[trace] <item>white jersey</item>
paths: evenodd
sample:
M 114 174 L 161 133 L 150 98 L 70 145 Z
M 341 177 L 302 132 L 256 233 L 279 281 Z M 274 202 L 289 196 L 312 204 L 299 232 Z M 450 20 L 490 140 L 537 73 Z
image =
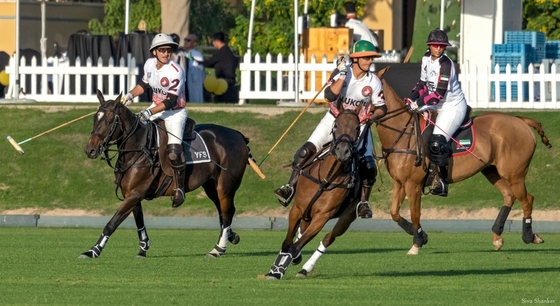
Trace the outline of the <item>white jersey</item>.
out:
M 361 21 L 357 19 L 351 18 L 346 22 L 345 27 L 350 28 L 353 30 L 353 35 L 354 43 L 360 40 L 364 40 L 369 41 L 376 47 L 380 47 L 379 46 L 377 39 L 368 27 Z
M 144 74 L 142 80 L 145 83 L 149 84 L 153 92 L 151 99 L 154 104 L 160 104 L 166 99 L 168 94 L 177 95 L 177 104 L 174 109 L 184 108 L 186 104 L 185 94 L 184 90 L 185 74 L 182 68 L 175 61 L 171 60 L 160 69 L 156 69 L 157 59 L 153 57 L 147 60 L 144 65 Z
M 369 71 L 360 79 L 356 79 L 352 72 L 351 66 L 347 66 L 347 71 L 349 72 L 344 81 L 343 86 L 337 100 L 333 101 L 329 103 L 330 111 L 336 116 L 338 115 L 338 111 L 337 107 L 338 103 L 343 103 L 343 109 L 355 109 L 359 104 L 363 104 L 363 108 L 360 112 L 359 117 L 362 124 L 369 118 L 372 107 L 377 107 L 385 105 L 385 100 L 381 81 L 373 72 Z M 340 74 L 336 74 L 327 86 L 329 86 L 340 77 Z
M 420 80 L 426 83 L 428 94 L 433 93 L 439 88 L 446 88 L 446 93 L 440 101 L 439 103 L 444 103 L 457 105 L 463 103 L 467 103 L 458 80 L 453 61 L 445 54 L 436 60 L 432 60 L 429 51 L 422 57 L 421 75 Z

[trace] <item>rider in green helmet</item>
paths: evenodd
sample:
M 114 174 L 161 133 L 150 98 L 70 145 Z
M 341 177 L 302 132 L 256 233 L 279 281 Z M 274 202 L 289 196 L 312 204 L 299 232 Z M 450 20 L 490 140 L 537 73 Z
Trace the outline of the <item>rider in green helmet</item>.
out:
M 320 149 L 327 143 L 332 141 L 331 129 L 335 119 L 339 115 L 338 104 L 341 103 L 344 109 L 355 109 L 360 104 L 364 105 L 359 114 L 361 126 L 361 133 L 369 132 L 369 123 L 384 116 L 386 112 L 385 100 L 381 81 L 370 69 L 374 58 L 382 56 L 377 51 L 375 46 L 370 41 L 360 40 L 352 46 L 350 57 L 342 56 L 337 60 L 337 68 L 332 73 L 325 89 L 324 97 L 329 103 L 329 109 L 306 143 L 296 152 L 292 165 L 292 174 L 287 184 L 274 190 L 282 206 L 288 206 L 295 192 L 297 179 L 303 165 Z M 373 157 L 371 137 L 365 134 L 364 141 L 360 147 L 365 148 L 365 152 L 360 159 L 360 167 L 362 183 L 362 190 L 360 202 L 357 206 L 357 215 L 361 218 L 372 218 L 372 213 L 368 201 L 377 173 L 376 165 Z

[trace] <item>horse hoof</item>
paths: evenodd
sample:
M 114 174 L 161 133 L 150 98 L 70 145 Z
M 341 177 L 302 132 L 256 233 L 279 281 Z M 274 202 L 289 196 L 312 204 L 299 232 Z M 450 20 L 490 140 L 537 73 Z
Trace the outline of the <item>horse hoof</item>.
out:
M 419 251 L 419 247 L 418 247 L 414 245 L 413 245 L 409 251 L 408 250 L 407 255 L 418 255 Z
M 206 254 L 205 257 L 206 258 L 217 258 L 222 255 L 218 253 L 214 253 L 210 252 Z
M 142 250 L 140 250 L 136 257 L 139 258 L 146 258 L 146 251 Z
M 91 250 L 86 252 L 85 252 L 81 254 L 78 258 L 81 259 L 83 258 L 88 259 L 96 258 L 99 256 L 95 256 L 95 255 Z
M 240 239 L 239 235 L 237 233 L 233 232 L 232 232 L 230 236 L 228 237 L 228 241 L 235 245 L 239 243 Z
M 494 248 L 496 251 L 500 250 L 503 246 L 503 240 L 504 239 L 500 238 L 497 240 L 493 241 Z
M 298 278 L 306 278 L 308 273 L 307 270 L 303 269 L 297 273 L 296 276 Z
M 279 280 L 283 277 L 279 274 L 271 273 L 269 273 L 266 275 L 266 279 L 269 280 Z
M 534 234 L 533 243 L 535 244 L 539 244 L 544 243 L 544 241 L 538 234 Z
M 292 261 L 292 265 L 297 265 L 301 263 L 302 261 L 302 256 L 301 251 Z

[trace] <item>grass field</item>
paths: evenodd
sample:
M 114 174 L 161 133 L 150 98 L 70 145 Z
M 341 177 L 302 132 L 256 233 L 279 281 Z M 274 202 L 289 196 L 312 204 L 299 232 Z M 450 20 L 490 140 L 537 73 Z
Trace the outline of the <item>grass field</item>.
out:
M 120 202 L 116 197 L 113 171 L 104 160 L 88 160 L 83 151 L 92 130 L 92 118 L 90 117 L 61 128 L 22 144 L 26 155 L 19 155 L 6 140 L 0 142 L 0 211 L 19 208 L 64 209 L 80 209 L 97 212 L 106 215 L 112 215 Z M 250 138 L 251 151 L 259 164 L 269 152 L 267 159 L 260 166 L 267 177 L 263 181 L 248 167 L 241 187 L 236 198 L 237 213 L 253 212 L 254 214 L 280 208 L 272 190 L 286 182 L 291 170 L 285 167 L 291 162 L 294 153 L 305 141 L 325 112 L 305 113 L 274 150 L 269 151 L 302 110 L 298 107 L 281 114 L 267 115 L 258 113 L 217 111 L 211 112 L 190 110 L 189 115 L 199 123 L 216 123 L 237 129 Z M 560 179 L 560 141 L 560 123 L 557 111 L 514 113 L 526 115 L 541 122 L 553 146 L 552 150 L 539 143 L 526 180 L 528 189 L 535 197 L 535 209 L 558 209 L 556 184 Z M 97 109 L 97 104 L 78 104 L 86 108 L 60 110 L 54 105 L 40 103 L 40 108 L 17 109 L 0 107 L 3 112 L 0 128 L 4 138 L 10 134 L 18 143 Z M 455 209 L 472 210 L 488 207 L 500 208 L 502 201 L 501 194 L 479 174 L 468 180 L 451 185 L 449 198 L 423 196 L 422 206 L 430 208 L 446 207 Z M 186 204 L 178 209 L 171 209 L 169 197 L 144 203 L 145 215 L 170 216 L 215 215 L 215 208 L 200 189 L 187 194 Z M 378 209 L 389 211 L 392 181 L 383 165 L 379 171 L 379 176 L 370 200 Z M 143 106 L 137 105 L 133 110 L 140 110 Z M 377 155 L 381 151 L 377 145 Z M 378 138 L 374 131 L 374 139 Z M 217 105 L 203 105 L 209 107 Z
M 301 266 L 292 266 L 281 281 L 266 281 L 262 276 L 267 273 L 278 252 L 284 233 L 277 231 L 238 231 L 242 241 L 237 245 L 230 245 L 225 255 L 216 259 L 207 259 L 203 255 L 210 250 L 215 242 L 217 232 L 201 230 L 149 230 L 152 246 L 146 259 L 134 258 L 138 250 L 136 230 L 120 229 L 111 238 L 100 258 L 94 260 L 78 259 L 78 255 L 88 249 L 98 237 L 99 229 L 45 228 L 1 228 L 0 233 L 0 305 L 50 305 L 406 305 L 514 305 L 548 300 L 555 304 L 560 303 L 560 294 L 557 281 L 560 270 L 560 234 L 542 234 L 547 243 L 540 245 L 524 245 L 519 234 L 504 234 L 508 243 L 499 253 L 492 250 L 488 234 L 469 233 L 455 234 L 432 232 L 428 246 L 424 246 L 420 256 L 405 255 L 410 238 L 402 233 L 378 233 L 348 232 L 329 248 L 306 280 L 294 277 Z M 310 256 L 325 233 L 321 232 L 303 251 L 304 261 Z

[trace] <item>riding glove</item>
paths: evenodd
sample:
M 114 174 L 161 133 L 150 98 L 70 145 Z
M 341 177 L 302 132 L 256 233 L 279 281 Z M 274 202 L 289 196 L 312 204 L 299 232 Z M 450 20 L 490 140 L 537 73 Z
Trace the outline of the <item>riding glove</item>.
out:
M 337 63 L 337 68 L 340 73 L 340 74 L 345 75 L 347 74 L 347 64 L 346 55 L 340 55 L 337 60 L 336 65 Z
M 417 102 L 412 100 L 408 98 L 405 98 L 404 101 L 408 109 L 412 112 L 417 112 L 419 107 Z
M 126 94 L 121 100 L 122 103 L 126 106 L 130 105 L 133 101 L 132 101 L 134 97 L 130 92 Z
M 145 109 L 147 110 L 141 111 L 138 114 L 138 116 L 140 120 L 145 122 L 149 120 L 152 114 L 151 110 L 149 109 Z

